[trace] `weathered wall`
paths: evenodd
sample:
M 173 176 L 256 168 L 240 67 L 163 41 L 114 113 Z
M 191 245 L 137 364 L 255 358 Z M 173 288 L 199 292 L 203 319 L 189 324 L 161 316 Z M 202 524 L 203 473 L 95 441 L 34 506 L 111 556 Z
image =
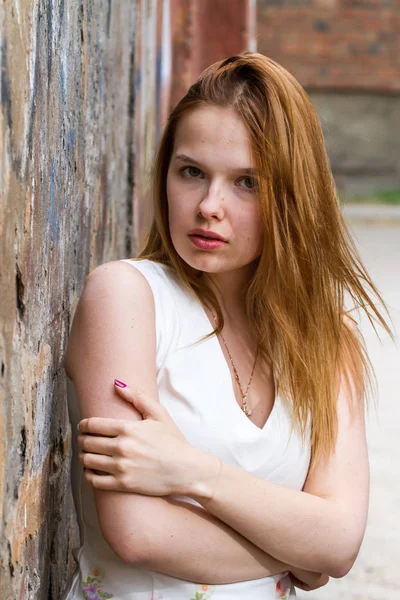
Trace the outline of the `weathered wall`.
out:
M 137 21 L 135 55 L 134 67 L 135 77 L 134 111 L 135 115 L 135 134 L 134 145 L 135 155 L 133 185 L 133 216 L 135 249 L 139 250 L 143 245 L 151 221 L 152 215 L 150 196 L 148 184 L 155 150 L 161 129 L 168 115 L 169 109 L 171 70 L 171 27 L 170 0 L 138 0 L 137 5 Z
M 84 276 L 99 263 L 132 254 L 133 118 L 135 2 L 122 0 L 21 0 L 0 3 L 1 47 L 0 181 L 0 276 L 1 288 L 0 319 L 0 508 L 1 598 L 24 600 L 57 599 L 72 564 L 70 549 L 77 542 L 68 479 L 70 435 L 66 411 L 65 382 L 62 360 L 73 307 L 81 291 Z
M 157 141 L 171 106 L 171 84 L 181 96 L 203 67 L 201 60 L 211 63 L 231 53 L 247 49 L 254 27 L 254 0 L 235 0 L 235 16 L 225 30 L 226 48 L 221 43 L 219 23 L 223 9 L 231 6 L 230 0 L 206 1 L 216 19 L 208 26 L 204 15 L 199 14 L 197 0 L 12 0 L 0 3 L 1 46 L 0 177 L 0 454 L 0 598 L 7 600 L 57 600 L 74 565 L 71 549 L 79 544 L 69 480 L 71 440 L 66 401 L 66 382 L 62 362 L 73 313 L 87 273 L 103 262 L 135 255 L 143 243 L 151 217 L 148 180 Z M 186 39 L 179 25 L 186 20 L 197 19 Z

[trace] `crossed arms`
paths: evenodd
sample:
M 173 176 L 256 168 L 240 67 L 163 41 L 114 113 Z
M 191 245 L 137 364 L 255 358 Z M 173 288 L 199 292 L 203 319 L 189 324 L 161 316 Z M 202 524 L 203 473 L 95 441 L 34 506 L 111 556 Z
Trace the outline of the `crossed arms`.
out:
M 362 407 L 350 414 L 348 392 L 342 389 L 338 402 L 339 431 L 336 450 L 329 463 L 319 465 L 301 492 L 266 482 L 228 465 L 217 495 L 207 506 L 207 510 L 168 498 L 94 490 L 100 525 L 106 541 L 124 561 L 194 582 L 225 583 L 255 579 L 294 569 L 324 573 L 337 577 L 343 576 L 351 567 L 357 555 L 364 532 L 368 505 L 368 463 Z M 156 343 L 154 301 L 149 285 L 141 273 L 130 265 L 118 261 L 99 266 L 88 277 L 74 317 L 64 365 L 77 390 L 82 418 L 98 416 L 137 420 L 141 417 L 134 408 L 115 395 L 112 383 L 115 377 L 136 384 L 158 399 L 155 364 Z M 239 511 L 234 499 L 234 488 L 241 482 L 247 498 L 241 495 Z M 244 516 L 243 511 L 248 506 L 252 507 Z

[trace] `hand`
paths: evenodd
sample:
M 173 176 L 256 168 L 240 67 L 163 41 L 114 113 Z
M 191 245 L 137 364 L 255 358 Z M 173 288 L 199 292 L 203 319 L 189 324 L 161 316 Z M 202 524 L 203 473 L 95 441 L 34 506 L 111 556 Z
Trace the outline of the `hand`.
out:
M 94 488 L 98 489 L 137 493 L 154 496 L 166 496 L 172 494 L 185 495 L 193 480 L 195 469 L 194 463 L 191 459 L 193 447 L 189 444 L 165 408 L 156 400 L 141 392 L 133 392 L 131 387 L 121 388 L 115 385 L 115 390 L 121 398 L 133 404 L 143 415 L 143 421 L 134 421 L 93 417 L 80 421 L 79 426 L 78 444 L 80 448 L 79 459 L 84 468 L 85 478 Z
M 290 573 L 291 579 L 295 587 L 297 587 L 305 591 L 311 591 L 317 589 L 326 585 L 329 581 L 329 576 L 325 574 L 318 573 L 295 568 L 291 568 Z

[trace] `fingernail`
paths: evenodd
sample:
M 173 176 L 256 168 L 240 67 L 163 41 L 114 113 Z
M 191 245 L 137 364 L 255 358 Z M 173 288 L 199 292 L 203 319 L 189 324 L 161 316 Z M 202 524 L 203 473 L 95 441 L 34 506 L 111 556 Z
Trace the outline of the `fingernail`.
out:
M 80 425 L 78 421 L 77 427 L 77 431 L 80 432 Z
M 122 388 L 128 387 L 126 386 L 128 385 L 123 382 L 116 379 L 115 378 L 114 383 L 115 385 Z

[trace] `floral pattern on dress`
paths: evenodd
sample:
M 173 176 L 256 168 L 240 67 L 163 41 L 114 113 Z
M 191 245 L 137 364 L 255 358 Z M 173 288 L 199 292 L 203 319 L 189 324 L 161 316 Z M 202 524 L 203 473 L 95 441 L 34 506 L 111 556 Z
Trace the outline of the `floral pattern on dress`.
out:
M 106 600 L 114 597 L 114 595 L 110 593 L 102 591 L 101 586 L 102 577 L 98 569 L 94 569 L 91 574 L 88 575 L 86 580 L 82 582 L 82 590 L 83 596 L 85 600 Z
M 212 586 L 208 584 L 199 584 L 196 590 L 195 591 L 195 595 L 189 600 L 210 600 L 212 594 L 216 586 Z
M 290 592 L 291 592 L 292 584 L 289 572 L 284 572 L 278 581 L 276 585 L 276 589 L 277 597 L 282 600 L 289 600 Z

